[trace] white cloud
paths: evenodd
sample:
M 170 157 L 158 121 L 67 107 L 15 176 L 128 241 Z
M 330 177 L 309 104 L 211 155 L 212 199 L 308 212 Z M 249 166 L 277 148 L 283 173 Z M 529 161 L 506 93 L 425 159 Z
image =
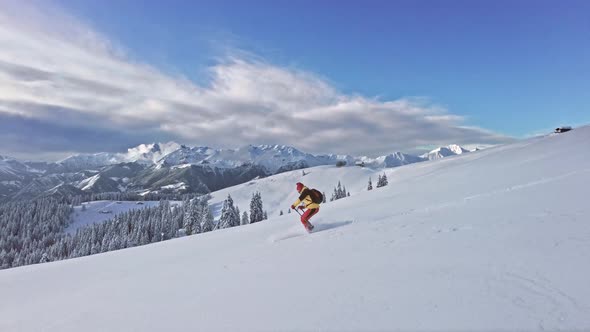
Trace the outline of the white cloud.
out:
M 182 77 L 171 76 L 151 66 L 131 61 L 106 38 L 101 36 L 83 23 L 57 10 L 49 10 L 0 0 L 0 116 L 16 115 L 50 126 L 58 125 L 68 128 L 89 128 L 105 135 L 113 131 L 129 134 L 129 145 L 138 137 L 171 138 L 190 144 L 205 144 L 213 146 L 237 146 L 249 143 L 266 143 L 289 144 L 311 152 L 327 152 L 365 154 L 389 153 L 395 150 L 410 151 L 419 145 L 470 144 L 494 144 L 504 142 L 509 138 L 477 128 L 465 126 L 464 119 L 422 99 L 404 99 L 388 101 L 341 93 L 319 76 L 301 70 L 276 66 L 259 59 L 229 56 L 209 70 L 210 78 L 208 85 L 198 85 Z M 76 145 L 50 147 L 57 152 L 76 150 Z M 77 139 L 78 151 L 87 150 L 85 139 Z M 12 133 L 10 137 L 18 137 L 18 133 Z

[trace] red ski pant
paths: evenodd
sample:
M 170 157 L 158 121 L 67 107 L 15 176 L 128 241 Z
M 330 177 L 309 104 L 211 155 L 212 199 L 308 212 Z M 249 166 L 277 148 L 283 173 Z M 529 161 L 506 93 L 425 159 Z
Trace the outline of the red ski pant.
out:
M 313 208 L 305 211 L 301 216 L 301 222 L 304 224 L 308 223 L 311 217 L 318 213 L 319 212 L 319 208 Z

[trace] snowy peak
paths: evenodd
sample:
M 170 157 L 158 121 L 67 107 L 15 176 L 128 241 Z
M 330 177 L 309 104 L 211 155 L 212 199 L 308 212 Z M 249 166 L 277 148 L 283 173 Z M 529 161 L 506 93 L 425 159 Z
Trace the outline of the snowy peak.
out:
M 456 144 L 452 144 L 444 147 L 440 147 L 420 156 L 422 158 L 429 160 L 434 160 L 441 159 L 447 157 L 461 154 L 470 152 L 470 151 Z
M 401 166 L 414 163 L 421 162 L 425 160 L 424 158 L 399 152 L 396 152 L 391 154 L 374 158 L 369 158 L 365 157 L 361 158 L 361 162 L 366 166 L 376 168 L 388 168 Z
M 104 153 L 86 154 L 82 154 L 71 156 L 59 162 L 58 163 L 70 169 L 91 169 L 96 168 L 101 166 L 114 164 L 119 162 L 119 158 L 116 154 L 108 153 Z
M 99 167 L 126 162 L 137 162 L 145 164 L 153 164 L 165 156 L 179 149 L 181 145 L 174 142 L 162 143 L 142 144 L 128 149 L 126 153 L 106 153 L 106 152 L 91 154 L 81 154 L 68 157 L 58 163 L 68 168 L 77 170 L 88 169 L 95 169 Z
M 251 145 L 235 150 L 235 155 L 244 159 L 248 162 L 254 163 L 263 166 L 273 173 L 283 166 L 290 164 L 303 162 L 309 166 L 314 166 L 318 163 L 314 155 L 302 152 L 293 147 L 282 145 L 264 145 L 254 146 Z
M 39 171 L 30 167 L 24 163 L 17 160 L 13 158 L 5 156 L 0 156 L 0 180 L 10 180 L 21 179 L 27 175 L 30 175 L 30 173 L 39 173 Z
M 460 154 L 468 152 L 470 152 L 470 151 L 460 146 L 455 144 L 450 144 L 452 145 L 448 145 L 447 148 L 452 151 L 452 152 L 456 154 Z
M 185 164 L 205 164 L 221 168 L 228 168 L 239 167 L 248 164 L 254 164 L 265 167 L 269 172 L 274 173 L 286 165 L 297 163 L 301 165 L 312 166 L 320 165 L 324 163 L 312 154 L 304 153 L 292 147 L 283 145 L 248 145 L 235 149 L 214 149 L 207 147 L 189 147 L 183 146 L 161 159 L 158 163 L 173 166 L 177 166 Z
M 15 160 L 8 157 L 2 156 L 0 156 L 0 175 L 16 175 L 17 172 L 15 168 L 14 169 L 14 164 L 17 163 Z
M 182 144 L 178 149 L 168 154 L 162 158 L 157 162 L 160 164 L 164 164 L 174 166 L 189 164 L 198 164 L 203 162 L 207 158 L 215 154 L 217 151 L 208 147 L 188 147 Z
M 181 148 L 181 145 L 175 142 L 169 142 L 167 143 L 162 143 L 142 144 L 136 147 L 128 149 L 127 153 L 119 155 L 120 159 L 124 162 L 136 162 L 152 164 L 156 163 L 164 157 L 173 152 Z
M 322 158 L 318 158 L 312 154 L 304 153 L 292 147 L 283 145 L 249 145 L 235 149 L 213 149 L 209 147 L 190 147 L 173 142 L 168 143 L 160 143 L 144 144 L 128 149 L 126 153 L 109 153 L 83 154 L 70 157 L 60 162 L 62 164 L 71 168 L 86 169 L 126 162 L 136 162 L 149 165 L 154 164 L 161 166 L 177 166 L 191 164 L 207 164 L 215 167 L 226 168 L 239 167 L 246 164 L 255 164 L 266 167 L 269 172 L 275 172 L 282 167 L 294 163 L 304 163 L 304 165 L 313 166 L 327 164 Z

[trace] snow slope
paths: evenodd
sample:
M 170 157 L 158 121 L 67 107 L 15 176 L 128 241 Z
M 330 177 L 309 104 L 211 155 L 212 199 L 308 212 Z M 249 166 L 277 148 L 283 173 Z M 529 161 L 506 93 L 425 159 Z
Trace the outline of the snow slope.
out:
M 561 135 L 537 138 L 456 157 L 387 169 L 390 186 L 363 193 L 360 187 L 367 179 L 346 185 L 354 196 L 323 205 L 320 213 L 314 220 L 318 232 L 306 235 L 292 213 L 260 223 L 95 256 L 0 271 L 0 331 L 274 331 L 278 330 L 309 331 L 410 330 L 421 331 L 476 330 L 590 330 L 590 207 L 587 203 L 590 179 L 590 156 L 579 151 L 588 151 L 590 127 L 583 127 Z M 331 184 L 353 172 L 364 179 L 366 170 L 358 168 L 327 169 L 315 168 L 303 179 L 311 184 L 314 171 Z M 290 202 L 289 193 L 279 201 Z M 282 190 L 293 192 L 292 184 Z
M 278 216 L 281 210 L 286 213 L 292 203 L 297 199 L 298 195 L 295 189 L 295 183 L 300 182 L 324 192 L 328 202 L 336 184 L 340 181 L 352 195 L 365 191 L 371 175 L 375 186 L 377 178 L 375 171 L 367 168 L 355 167 L 319 166 L 304 170 L 307 175 L 303 176 L 301 170 L 283 173 L 266 178 L 256 179 L 247 183 L 223 189 L 212 193 L 210 202 L 216 218 L 219 216 L 223 200 L 230 194 L 241 212 L 245 211 L 249 212 L 249 205 L 253 194 L 258 191 L 262 194 L 263 208 L 268 212 L 269 217 Z

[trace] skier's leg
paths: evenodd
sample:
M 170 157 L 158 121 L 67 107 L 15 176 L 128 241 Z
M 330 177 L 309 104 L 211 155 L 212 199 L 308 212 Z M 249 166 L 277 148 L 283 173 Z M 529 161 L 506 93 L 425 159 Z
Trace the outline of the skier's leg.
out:
M 311 209 L 312 211 L 308 217 L 307 221 L 308 225 L 308 229 L 309 231 L 313 230 L 314 226 L 314 225 L 310 223 L 310 221 L 311 217 L 315 216 L 319 211 L 319 206 L 318 208 L 312 209 Z
M 310 209 L 306 210 L 304 214 L 301 217 L 301 221 L 305 228 L 309 231 L 311 231 L 312 230 L 314 226 L 309 222 L 310 218 L 318 212 L 320 210 L 317 208 L 313 208 L 315 209 Z
M 308 209 L 302 214 L 300 220 L 301 218 L 301 223 L 305 226 L 306 226 L 310 217 L 310 212 L 311 214 L 312 209 Z
M 317 208 L 311 209 L 312 212 L 310 214 L 307 219 L 308 221 L 315 215 L 319 212 L 319 207 Z

